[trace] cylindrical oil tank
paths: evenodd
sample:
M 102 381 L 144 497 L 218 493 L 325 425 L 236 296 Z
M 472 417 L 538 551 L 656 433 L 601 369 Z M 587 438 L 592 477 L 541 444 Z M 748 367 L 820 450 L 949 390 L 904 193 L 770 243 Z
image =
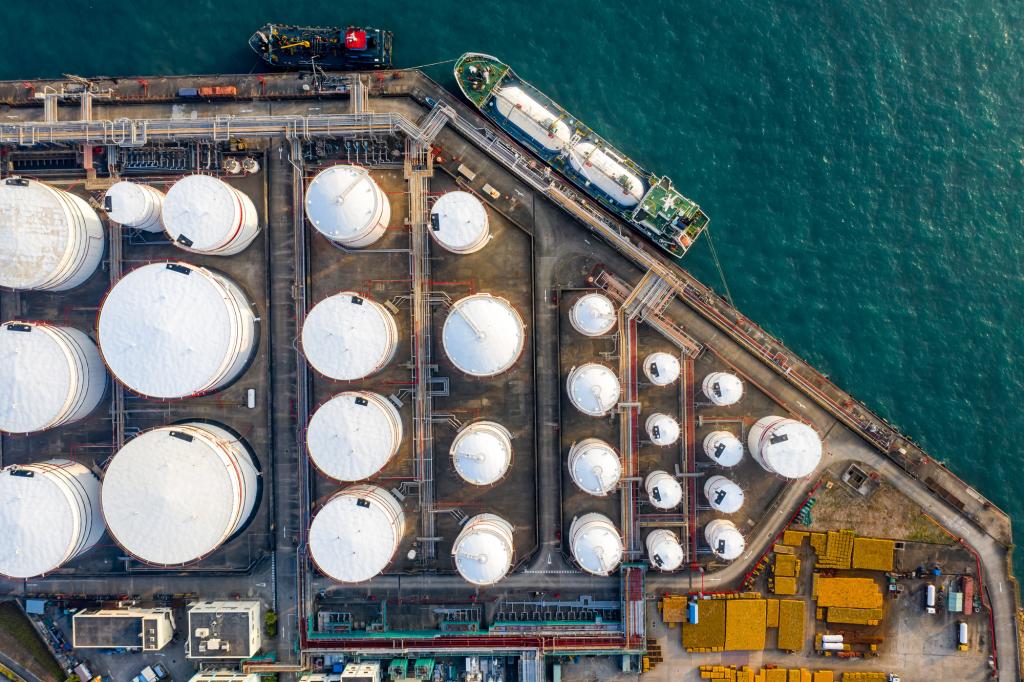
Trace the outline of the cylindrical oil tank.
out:
M 665 471 L 656 470 L 649 473 L 644 484 L 651 504 L 659 510 L 670 510 L 678 506 L 682 501 L 683 492 L 681 485 L 675 477 Z
M 108 368 L 125 387 L 138 394 L 159 399 L 176 399 L 208 393 L 226 387 L 242 373 L 257 346 L 256 318 L 250 303 L 240 287 L 222 274 L 183 262 L 157 262 L 136 268 L 120 279 L 109 292 L 101 307 L 98 322 L 99 346 Z
M 675 533 L 667 529 L 655 529 L 648 534 L 645 541 L 650 565 L 654 569 L 667 572 L 677 570 L 684 560 L 684 553 L 678 537 Z
M 0 286 L 21 290 L 65 291 L 79 286 L 86 282 L 96 270 L 103 256 L 105 245 L 104 228 L 95 211 L 78 196 L 36 181 L 12 176 L 0 182 Z
M 822 443 L 816 431 L 809 426 L 793 419 L 776 416 L 766 416 L 757 421 L 748 433 L 748 446 L 753 457 L 765 470 L 790 479 L 802 478 L 811 474 L 820 462 L 822 454 Z
M 165 196 L 162 192 L 147 184 L 123 181 L 114 184 L 106 191 L 103 201 L 103 207 L 111 221 L 124 226 L 148 232 L 164 232 L 161 214 Z
M 568 125 L 562 120 L 560 115 L 550 110 L 527 93 L 518 85 L 495 88 L 493 100 L 495 108 L 505 118 L 537 143 L 550 151 L 558 151 L 567 147 L 571 140 L 572 133 Z
M 680 425 L 672 416 L 662 413 L 652 413 L 647 418 L 645 424 L 645 428 L 649 438 L 652 443 L 658 446 L 666 447 L 674 444 L 679 440 L 680 432 Z
M 314 466 L 326 475 L 338 481 L 355 481 L 365 479 L 379 472 L 398 451 L 403 435 L 401 416 L 395 406 L 387 399 L 379 394 L 365 391 L 351 391 L 336 395 L 317 409 L 310 420 L 306 436 L 308 453 Z
M 714 556 L 725 561 L 733 561 L 741 555 L 745 548 L 745 539 L 732 521 L 721 519 L 714 519 L 705 526 L 705 538 L 709 545 Z
M 431 226 L 429 233 L 440 246 L 450 252 L 458 254 L 469 254 L 480 250 L 488 243 L 490 236 L 488 215 L 482 202 L 472 194 L 462 191 L 452 191 L 441 196 L 434 204 L 431 210 Z
M 330 498 L 315 515 L 311 524 L 308 541 L 311 558 L 320 572 L 337 582 L 354 583 L 366 581 L 382 572 L 392 560 L 404 533 L 405 521 L 403 510 L 394 496 L 384 488 L 366 484 L 357 484 L 340 491 Z
M 744 504 L 744 491 L 734 482 L 722 475 L 716 475 L 708 478 L 704 485 L 704 493 L 712 509 L 727 514 L 736 513 Z
M 725 431 L 713 431 L 704 438 L 703 445 L 704 452 L 711 460 L 724 467 L 732 467 L 737 465 L 742 459 L 744 451 L 742 442 L 732 433 Z
M 362 379 L 379 371 L 393 359 L 398 341 L 398 329 L 394 316 L 379 303 L 350 291 L 346 291 L 329 297 L 316 304 L 307 314 L 301 333 L 301 345 L 304 356 L 314 369 L 328 378 L 344 381 Z
M 643 368 L 648 381 L 657 386 L 666 386 L 676 381 L 680 374 L 680 361 L 676 356 L 663 352 L 656 352 L 647 356 L 643 364 Z
M 251 244 L 260 231 L 257 211 L 252 201 L 247 195 L 221 180 L 212 176 L 195 174 L 186 176 L 175 183 L 167 193 L 162 210 L 162 221 L 166 232 L 175 245 L 187 251 L 200 254 L 228 256 L 239 253 Z
M 621 459 L 610 444 L 596 438 L 588 438 L 572 444 L 568 456 L 568 466 L 571 479 L 581 490 L 596 496 L 605 496 L 615 489 L 621 479 L 622 469 Z
M 570 547 L 574 559 L 585 572 L 602 576 L 611 574 L 620 564 L 624 552 L 621 536 L 613 523 L 607 516 L 592 512 L 580 516 L 574 519 L 570 527 Z
M 0 575 L 16 579 L 30 578 L 51 572 L 92 548 L 105 532 L 100 508 L 100 481 L 86 466 L 66 459 L 52 459 L 47 461 L 24 465 L 12 465 L 0 470 L 0 559 Z
M 570 322 L 574 329 L 585 336 L 598 337 L 608 333 L 616 326 L 617 318 L 614 304 L 608 297 L 600 293 L 588 293 L 579 298 L 570 308 L 569 317 Z
M 735 404 L 743 397 L 743 383 L 739 378 L 732 374 L 724 372 L 714 372 L 707 375 L 702 382 L 702 390 L 706 397 L 716 406 L 727 406 Z
M 586 363 L 572 369 L 567 378 L 567 390 L 570 401 L 578 410 L 589 416 L 599 417 L 608 414 L 619 401 L 621 390 L 620 383 L 616 374 L 608 367 L 595 363 Z
M 35 322 L 9 321 L 0 326 L 0 431 L 11 433 L 26 433 L 44 430 L 79 420 L 91 413 L 103 398 L 107 383 L 107 376 L 102 360 L 94 342 L 81 331 L 67 327 L 53 326 Z
M 473 485 L 490 485 L 502 479 L 510 467 L 513 455 L 511 434 L 504 426 L 492 421 L 478 421 L 465 426 L 456 436 L 451 446 L 450 451 L 455 469 L 462 479 Z
M 569 152 L 569 161 L 573 170 L 616 203 L 625 208 L 636 206 L 643 197 L 646 189 L 641 179 L 615 153 L 597 146 L 592 142 L 586 141 L 575 145 Z
M 457 570 L 464 579 L 473 584 L 483 586 L 495 584 L 506 576 L 511 567 L 514 556 L 513 527 L 505 520 L 493 514 L 484 513 L 474 516 L 467 521 L 455 541 L 452 551 Z
M 332 242 L 347 248 L 362 248 L 372 244 L 382 237 L 386 230 L 391 216 L 390 206 L 386 196 L 365 168 L 348 165 L 335 165 L 318 173 L 307 188 L 305 198 L 306 214 L 314 228 Z
M 495 376 L 511 368 L 522 352 L 525 344 L 525 326 L 519 314 L 506 299 L 482 293 L 465 297 L 454 303 L 445 321 L 442 332 L 443 347 L 448 357 L 457 368 L 471 376 L 484 377 Z
M 135 437 L 115 454 L 105 472 L 102 489 L 102 511 L 111 536 L 126 553 L 144 563 L 155 566 L 180 566 L 198 561 L 210 555 L 240 530 L 253 515 L 259 495 L 259 472 L 247 444 L 223 426 L 205 422 L 186 422 L 152 429 Z

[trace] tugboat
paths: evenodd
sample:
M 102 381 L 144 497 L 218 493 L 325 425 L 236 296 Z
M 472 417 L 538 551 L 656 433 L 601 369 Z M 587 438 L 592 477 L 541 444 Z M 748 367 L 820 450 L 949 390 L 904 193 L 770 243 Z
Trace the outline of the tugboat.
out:
M 268 24 L 250 36 L 249 45 L 262 59 L 273 67 L 287 69 L 320 67 L 325 70 L 365 70 L 390 68 L 392 64 L 392 33 L 381 29 L 362 27 L 303 27 Z

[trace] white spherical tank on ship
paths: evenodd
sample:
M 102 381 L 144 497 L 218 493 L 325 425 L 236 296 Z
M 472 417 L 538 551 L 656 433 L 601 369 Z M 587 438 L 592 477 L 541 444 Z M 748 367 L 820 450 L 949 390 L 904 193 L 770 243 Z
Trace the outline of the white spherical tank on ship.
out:
M 164 228 L 161 215 L 165 195 L 150 185 L 125 181 L 120 181 L 111 186 L 106 192 L 103 201 L 103 207 L 110 220 L 123 226 L 149 232 L 163 232 Z
M 484 513 L 475 516 L 467 520 L 454 543 L 452 551 L 458 573 L 471 584 L 482 586 L 493 585 L 506 576 L 511 567 L 514 556 L 513 526 L 497 515 Z
M 305 206 L 307 218 L 316 230 L 332 242 L 347 248 L 363 248 L 371 245 L 382 237 L 386 230 L 391 216 L 390 205 L 386 196 L 365 168 L 348 165 L 336 165 L 319 172 L 307 187 L 305 198 Z
M 579 298 L 570 308 L 569 317 L 570 322 L 574 329 L 585 336 L 598 337 L 609 333 L 616 325 L 617 317 L 614 305 L 608 297 L 600 293 L 588 293 Z
M 429 233 L 440 246 L 450 252 L 458 254 L 469 254 L 480 250 L 487 244 L 490 238 L 489 221 L 485 206 L 477 197 L 465 191 L 452 191 L 441 196 L 434 204 L 431 210 L 431 223 Z
M 367 484 L 357 484 L 349 487 L 333 495 L 314 516 L 308 534 L 310 557 L 320 571 L 333 580 L 343 583 L 356 583 L 368 580 L 382 572 L 392 560 L 404 533 L 405 527 L 404 512 L 395 497 L 384 488 Z
M 650 565 L 654 569 L 667 572 L 674 571 L 680 567 L 684 558 L 684 552 L 677 535 L 668 529 L 655 529 L 649 533 L 645 541 Z
M 504 426 L 492 421 L 477 421 L 466 426 L 458 432 L 451 446 L 450 451 L 456 471 L 465 482 L 475 485 L 489 485 L 495 483 L 503 478 L 511 465 L 513 451 L 511 434 Z
M 306 436 L 307 447 L 311 460 L 315 467 L 326 475 L 338 481 L 355 481 L 365 479 L 379 472 L 396 454 L 401 443 L 403 432 L 401 417 L 396 407 L 382 395 L 366 391 L 350 391 L 338 394 L 318 408 L 310 420 Z
M 790 479 L 802 478 L 811 474 L 816 468 L 822 458 L 822 442 L 816 431 L 806 424 L 793 419 L 776 416 L 766 416 L 757 421 L 748 433 L 748 446 L 753 457 L 765 470 Z
M 195 174 L 187 176 L 177 181 L 168 192 L 165 198 L 161 215 L 165 231 L 175 245 L 187 251 L 200 254 L 228 256 L 239 253 L 251 244 L 260 232 L 257 211 L 252 201 L 247 195 L 221 180 L 212 176 Z
M 379 371 L 393 360 L 398 341 L 398 329 L 394 316 L 379 303 L 347 290 L 329 297 L 316 304 L 306 316 L 301 333 L 301 345 L 304 356 L 314 369 L 328 378 L 346 381 L 362 379 Z
M 572 555 L 583 571 L 596 575 L 608 575 L 617 568 L 621 562 L 624 551 L 621 536 L 613 523 L 608 517 L 598 513 L 588 513 L 575 518 L 570 526 L 569 541 Z

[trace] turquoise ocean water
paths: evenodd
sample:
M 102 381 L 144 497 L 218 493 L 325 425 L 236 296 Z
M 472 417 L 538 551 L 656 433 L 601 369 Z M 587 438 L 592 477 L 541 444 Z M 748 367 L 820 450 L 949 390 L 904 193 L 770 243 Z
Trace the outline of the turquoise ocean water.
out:
M 265 21 L 324 24 L 370 23 L 394 29 L 397 64 L 411 66 L 455 58 L 467 49 L 493 53 L 650 168 L 669 176 L 711 216 L 713 235 L 736 305 L 845 388 L 881 413 L 1015 517 L 1018 534 L 1024 531 L 1024 478 L 1019 441 L 1024 433 L 1024 324 L 1024 215 L 1020 204 L 1024 187 L 1024 4 L 1005 0 L 867 0 L 670 2 L 666 0 L 469 3 L 444 0 L 371 2 L 154 2 L 150 0 L 48 3 L 7 0 L 0 10 L 6 28 L 0 78 L 53 77 L 65 72 L 87 75 L 229 72 L 259 68 L 244 40 Z M 717 288 L 719 279 L 705 241 L 686 258 L 689 269 Z M 450 85 L 450 64 L 427 71 Z

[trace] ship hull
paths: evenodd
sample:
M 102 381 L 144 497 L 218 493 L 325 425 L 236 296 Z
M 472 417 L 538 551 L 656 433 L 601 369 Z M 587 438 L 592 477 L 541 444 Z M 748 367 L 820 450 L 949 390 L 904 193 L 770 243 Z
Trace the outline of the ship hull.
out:
M 253 34 L 249 40 L 250 47 L 270 66 L 281 69 L 310 69 L 315 67 L 327 70 L 369 70 L 392 68 L 392 32 L 374 28 L 302 27 L 268 24 Z

